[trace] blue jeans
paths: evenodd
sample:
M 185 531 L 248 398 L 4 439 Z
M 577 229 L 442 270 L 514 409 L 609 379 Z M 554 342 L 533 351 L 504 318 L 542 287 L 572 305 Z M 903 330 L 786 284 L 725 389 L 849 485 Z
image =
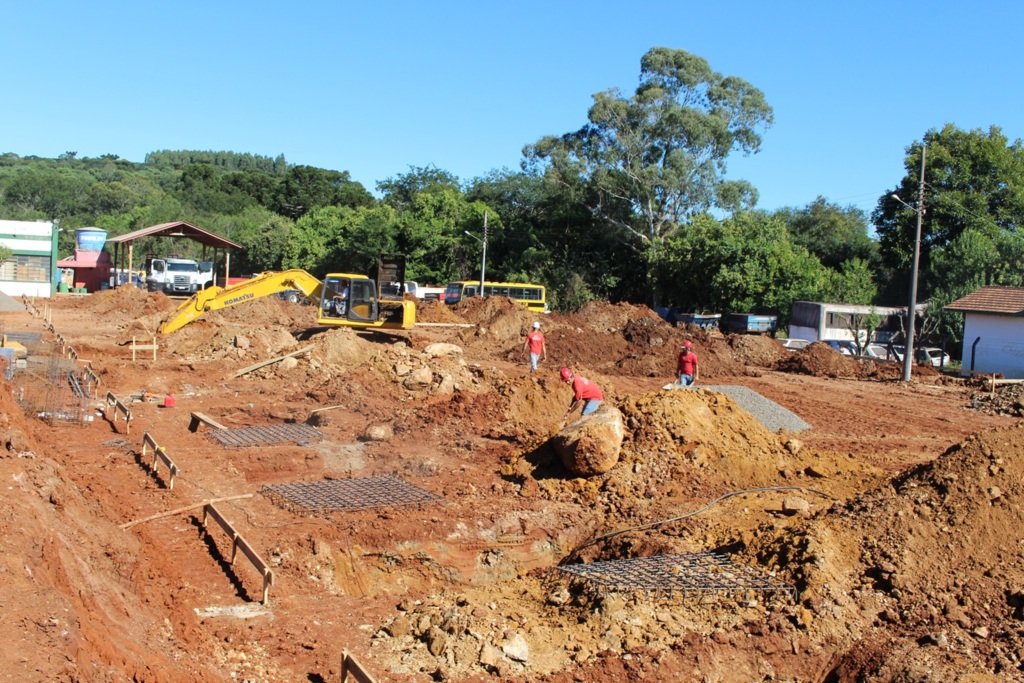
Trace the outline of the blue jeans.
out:
M 540 355 L 541 354 L 530 353 L 531 372 L 536 371 Z
M 586 415 L 595 412 L 600 405 L 602 401 L 592 400 L 588 400 L 584 406 L 581 415 Z
M 681 374 L 679 377 L 679 384 L 684 387 L 688 387 L 693 385 L 694 380 L 692 375 L 685 374 Z

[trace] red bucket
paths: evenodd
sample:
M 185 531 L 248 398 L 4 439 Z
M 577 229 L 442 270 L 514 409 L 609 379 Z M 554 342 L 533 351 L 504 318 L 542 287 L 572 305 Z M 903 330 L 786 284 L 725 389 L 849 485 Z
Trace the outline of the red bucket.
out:
M 167 408 L 171 408 L 175 406 L 176 400 L 174 395 L 166 395 L 163 401 L 163 407 Z

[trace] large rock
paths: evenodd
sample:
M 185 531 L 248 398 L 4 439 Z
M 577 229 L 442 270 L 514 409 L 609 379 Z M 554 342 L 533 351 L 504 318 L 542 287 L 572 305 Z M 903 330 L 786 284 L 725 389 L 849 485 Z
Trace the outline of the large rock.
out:
M 575 475 L 587 477 L 608 472 L 618 461 L 624 434 L 622 415 L 615 407 L 603 403 L 594 413 L 581 417 L 561 430 L 552 440 L 553 446 L 567 469 Z
M 463 353 L 463 349 L 457 345 L 449 343 L 434 343 L 424 347 L 422 354 L 429 358 L 450 357 L 460 357 Z

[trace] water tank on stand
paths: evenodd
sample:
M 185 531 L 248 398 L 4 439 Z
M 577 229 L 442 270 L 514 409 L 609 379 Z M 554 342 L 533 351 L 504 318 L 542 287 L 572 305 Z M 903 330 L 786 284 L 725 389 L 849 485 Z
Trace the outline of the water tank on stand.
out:
M 107 236 L 107 231 L 96 228 L 83 228 L 75 230 L 76 250 L 90 252 L 101 252 L 104 246 Z

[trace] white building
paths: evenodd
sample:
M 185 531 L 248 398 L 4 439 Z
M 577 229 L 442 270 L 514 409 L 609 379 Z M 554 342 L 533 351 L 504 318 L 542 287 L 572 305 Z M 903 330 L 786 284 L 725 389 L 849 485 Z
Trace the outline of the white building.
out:
M 946 310 L 963 312 L 965 316 L 962 367 L 966 370 L 987 373 L 1001 373 L 1005 378 L 1024 379 L 1024 287 L 986 286 L 947 305 Z
M 854 340 L 854 329 L 863 339 L 862 323 L 857 320 L 870 315 L 879 315 L 879 320 L 872 339 L 861 341 L 886 343 L 903 332 L 903 319 L 906 315 L 906 308 L 802 301 L 795 301 L 792 305 L 787 337 L 806 340 L 812 342 L 823 340 Z M 917 304 L 918 317 L 924 312 L 927 304 Z
M 52 221 L 22 221 L 0 220 L 0 245 L 13 251 L 13 256 L 0 264 L 0 291 L 12 297 L 26 295 L 36 297 L 49 297 L 54 292 L 58 230 Z

